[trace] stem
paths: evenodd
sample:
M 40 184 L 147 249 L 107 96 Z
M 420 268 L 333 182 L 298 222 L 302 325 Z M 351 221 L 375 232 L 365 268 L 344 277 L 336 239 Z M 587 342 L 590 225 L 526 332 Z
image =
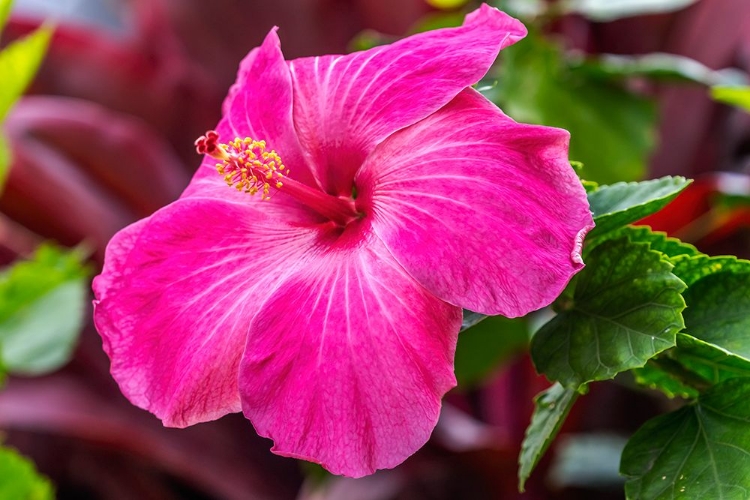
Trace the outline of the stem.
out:
M 219 135 L 216 131 L 210 130 L 195 141 L 196 151 L 200 154 L 206 154 L 221 162 L 217 166 L 217 170 L 227 184 L 252 195 L 258 193 L 265 201 L 271 188 L 284 191 L 306 206 L 341 226 L 345 226 L 349 223 L 364 216 L 356 210 L 353 198 L 337 197 L 311 187 L 287 177 L 284 166 L 278 154 L 274 150 L 267 151 L 265 141 L 257 141 L 250 138 L 241 139 L 237 138 L 225 144 L 218 142 Z
M 693 372 L 687 369 L 678 362 L 672 359 L 664 357 L 657 357 L 649 360 L 649 362 L 675 379 L 684 385 L 692 388 L 700 392 L 703 392 L 712 387 L 711 383 Z

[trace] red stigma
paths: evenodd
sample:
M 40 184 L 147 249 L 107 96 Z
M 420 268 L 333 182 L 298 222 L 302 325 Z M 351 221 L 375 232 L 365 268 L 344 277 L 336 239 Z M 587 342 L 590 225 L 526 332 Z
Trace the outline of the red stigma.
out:
M 214 152 L 217 148 L 218 133 L 213 130 L 209 130 L 202 136 L 197 139 L 194 143 L 198 154 L 210 154 Z

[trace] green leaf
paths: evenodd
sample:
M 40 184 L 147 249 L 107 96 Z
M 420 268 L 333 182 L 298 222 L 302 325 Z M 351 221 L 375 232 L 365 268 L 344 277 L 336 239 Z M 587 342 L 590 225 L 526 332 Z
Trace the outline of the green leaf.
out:
M 670 356 L 685 367 L 713 384 L 719 383 L 731 378 L 744 377 L 750 378 L 750 360 L 720 347 L 682 333 L 677 335 L 677 348 Z
M 609 54 L 603 54 L 593 58 L 582 59 L 576 62 L 573 68 L 577 71 L 583 71 L 595 77 L 612 79 L 617 78 L 644 77 L 654 80 L 663 80 L 695 83 L 707 86 L 726 85 L 740 85 L 747 82 L 747 74 L 743 72 L 732 68 L 716 71 L 693 59 L 683 56 L 666 53 L 651 53 L 646 55 L 628 56 Z
M 547 11 L 548 5 L 542 0 L 498 0 L 495 5 L 501 10 L 515 17 L 520 17 L 526 19 L 542 15 Z
M 589 234 L 590 238 L 618 228 L 639 220 L 646 216 L 659 211 L 671 201 L 692 182 L 680 176 L 674 177 L 668 176 L 663 178 L 640 182 L 626 183 L 619 183 L 603 186 L 587 195 L 593 213 L 596 226 Z
M 38 474 L 32 462 L 19 454 L 15 450 L 5 447 L 0 447 L 0 498 L 18 500 L 54 500 L 54 490 L 49 480 Z
M 720 102 L 738 107 L 750 112 L 750 86 L 740 87 L 732 87 L 718 86 L 711 89 L 711 97 L 715 100 Z
M 599 189 L 599 184 L 593 181 L 582 180 L 581 182 L 587 194 L 596 190 Z
M 306 480 L 312 483 L 313 487 L 316 488 L 323 487 L 327 482 L 331 480 L 334 476 L 320 465 L 319 464 L 303 460 L 298 460 L 298 464 Z
M 0 34 L 4 28 L 11 11 L 12 5 L 12 0 L 0 0 Z
M 750 261 L 737 259 L 735 256 L 728 256 L 710 257 L 703 254 L 693 256 L 678 256 L 672 261 L 675 266 L 672 272 L 676 275 L 689 286 L 703 278 L 712 274 L 721 273 L 750 273 Z
M 557 383 L 535 397 L 535 407 L 530 424 L 526 431 L 519 459 L 519 490 L 523 493 L 525 483 L 557 434 L 580 392 L 574 389 L 565 388 Z
M 578 275 L 572 301 L 568 308 L 542 327 L 532 338 L 531 355 L 538 371 L 568 387 L 576 387 L 587 382 L 612 378 L 621 371 L 643 366 L 649 358 L 675 344 L 675 334 L 684 327 L 681 312 L 686 306 L 680 293 L 686 286 L 670 272 L 672 265 L 661 258 L 661 253 L 649 249 L 647 244 L 630 242 L 625 238 L 606 241 L 593 249 L 587 260 L 587 267 Z
M 510 319 L 499 316 L 489 317 L 459 334 L 455 357 L 455 373 L 460 387 L 467 387 L 480 382 L 506 359 L 516 353 L 520 352 L 527 346 L 529 338 L 529 330 L 526 320 L 520 318 Z
M 4 137 L 0 134 L 0 192 L 2 191 L 7 175 L 8 171 L 10 167 L 11 157 L 11 153 L 8 145 Z
M 10 108 L 23 93 L 33 78 L 45 54 L 52 32 L 50 27 L 43 26 L 30 34 L 8 45 L 0 54 L 0 75 L 4 75 L 3 82 L 0 86 L 0 121 L 4 118 Z
M 622 18 L 656 13 L 669 12 L 682 9 L 696 2 L 698 0 L 562 0 L 562 10 L 567 13 L 579 14 L 591 20 L 601 22 L 611 21 Z
M 654 364 L 652 360 L 648 360 L 650 361 L 643 367 L 632 370 L 635 381 L 640 385 L 652 389 L 657 389 L 661 391 L 670 398 L 679 397 L 687 399 L 698 397 L 700 393 L 697 389 L 685 384 L 677 377 Z
M 620 470 L 628 478 L 625 489 L 628 499 L 649 500 L 668 500 L 747 499 L 750 492 L 750 394 L 750 379 L 736 378 L 718 384 L 701 396 L 696 403 L 649 421 L 634 434 L 623 451 Z
M 42 246 L 37 252 L 33 260 L 17 263 L 0 276 L 0 358 L 3 368 L 12 373 L 31 375 L 45 373 L 58 368 L 68 361 L 82 325 L 84 307 L 87 301 L 87 271 L 81 264 L 81 256 L 74 252 L 64 252 L 50 246 Z
M 445 10 L 456 9 L 466 4 L 469 0 L 425 0 L 429 5 L 435 8 Z
M 705 276 L 688 287 L 684 295 L 687 306 L 684 316 L 686 333 L 701 340 L 720 347 L 743 358 L 750 359 L 750 272 L 740 273 L 722 272 Z
M 81 329 L 84 306 L 88 295 L 84 279 L 62 284 L 39 298 L 0 323 L 0 347 L 3 366 L 13 373 L 28 375 L 42 374 L 55 370 L 68 362 Z
M 503 51 L 499 84 L 492 97 L 503 110 L 518 121 L 559 127 L 571 131 L 570 157 L 585 164 L 582 175 L 587 180 L 604 183 L 639 179 L 643 177 L 648 156 L 654 146 L 656 118 L 653 103 L 626 91 L 622 86 L 571 71 L 560 47 L 544 40 L 532 31 L 527 38 Z
M 408 35 L 430 31 L 443 28 L 462 26 L 466 13 L 461 11 L 456 11 L 454 12 L 437 12 L 429 13 L 423 16 L 413 25 L 408 29 Z
M 627 237 L 631 242 L 644 243 L 649 243 L 650 249 L 660 252 L 670 259 L 682 256 L 692 257 L 698 255 L 703 255 L 692 245 L 683 242 L 676 238 L 669 237 L 665 232 L 653 232 L 649 226 L 625 226 L 619 229 L 606 233 L 606 239 L 617 239 L 623 237 Z M 672 273 L 677 275 L 673 268 Z
M 637 383 L 655 389 L 659 389 L 669 397 L 680 396 L 684 398 L 693 398 L 712 385 L 731 378 L 750 377 L 750 360 L 717 346 L 695 338 L 687 334 L 678 333 L 676 347 L 651 360 L 644 368 L 633 370 Z
M 463 316 L 462 325 L 459 332 L 463 332 L 468 329 L 474 326 L 490 317 L 479 313 L 472 312 L 467 310 L 463 310 Z

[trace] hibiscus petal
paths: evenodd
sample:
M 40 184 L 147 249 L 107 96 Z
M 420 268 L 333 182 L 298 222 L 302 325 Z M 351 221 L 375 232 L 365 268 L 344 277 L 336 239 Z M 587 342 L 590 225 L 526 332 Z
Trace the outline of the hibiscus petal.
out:
M 354 173 L 374 147 L 390 134 L 427 116 L 446 104 L 464 88 L 475 83 L 487 72 L 500 50 L 524 37 L 527 31 L 520 22 L 483 3 L 481 8 L 468 15 L 462 27 L 437 30 L 412 36 L 390 45 L 348 55 L 296 59 L 290 62 L 294 89 L 294 120 L 301 143 L 310 157 L 309 163 L 320 185 L 331 194 L 350 195 Z
M 274 453 L 318 462 L 331 472 L 356 477 L 398 465 L 426 442 L 438 419 L 441 396 L 454 385 L 453 356 L 461 318 L 460 309 L 439 300 L 414 281 L 391 257 L 379 239 L 370 236 L 367 245 L 342 243 L 292 277 L 276 291 L 252 326 L 240 371 L 240 386 L 244 411 L 260 435 L 274 439 Z
M 180 427 L 215 419 L 227 413 L 240 411 L 237 373 L 249 325 L 264 300 L 305 255 L 310 255 L 318 232 L 302 228 L 283 226 L 245 205 L 212 200 L 182 199 L 118 233 L 108 245 L 103 273 L 94 279 L 95 303 L 95 322 L 111 361 L 111 372 L 123 392 L 132 403 L 157 415 L 166 425 Z
M 236 83 L 231 87 L 223 105 L 223 117 L 216 128 L 221 142 L 227 143 L 235 138 L 249 137 L 255 140 L 266 140 L 268 148 L 276 151 L 292 173 L 292 177 L 306 183 L 313 182 L 310 172 L 305 162 L 292 120 L 292 83 L 289 68 L 281 51 L 277 28 L 273 28 L 268 34 L 261 46 L 252 50 L 240 64 Z M 224 184 L 215 168 L 216 160 L 206 156 L 196 176 L 197 179 L 207 178 L 217 184 Z M 190 193 L 204 184 L 190 185 Z
M 567 160 L 569 134 L 564 130 L 516 123 L 473 89 L 466 89 L 444 108 L 422 121 L 389 137 L 367 159 L 355 181 L 360 194 L 356 204 L 373 217 L 373 228 L 400 264 L 419 282 L 439 297 L 451 303 L 480 313 L 519 316 L 546 305 L 556 298 L 572 276 L 583 266 L 580 255 L 584 235 L 593 225 L 585 192 Z

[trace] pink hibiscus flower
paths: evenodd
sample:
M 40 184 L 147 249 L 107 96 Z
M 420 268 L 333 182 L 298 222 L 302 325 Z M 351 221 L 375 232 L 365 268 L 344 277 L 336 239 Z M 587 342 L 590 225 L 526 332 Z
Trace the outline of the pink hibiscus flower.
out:
M 103 273 L 95 279 L 95 321 L 121 390 L 132 403 L 154 413 L 168 426 L 184 427 L 242 410 L 260 435 L 274 439 L 274 453 L 318 462 L 332 472 L 357 477 L 399 464 L 426 442 L 439 416 L 441 397 L 456 384 L 452 365 L 463 307 L 480 313 L 519 316 L 549 304 L 581 266 L 581 241 L 592 224 L 585 193 L 567 161 L 568 132 L 557 129 L 516 123 L 470 87 L 486 73 L 501 49 L 525 36 L 523 24 L 486 5 L 467 17 L 464 26 L 416 35 L 393 44 L 349 55 L 284 60 L 275 29 L 245 58 L 224 105 L 224 119 L 196 144 L 206 157 L 181 199 L 119 232 L 108 245 Z

